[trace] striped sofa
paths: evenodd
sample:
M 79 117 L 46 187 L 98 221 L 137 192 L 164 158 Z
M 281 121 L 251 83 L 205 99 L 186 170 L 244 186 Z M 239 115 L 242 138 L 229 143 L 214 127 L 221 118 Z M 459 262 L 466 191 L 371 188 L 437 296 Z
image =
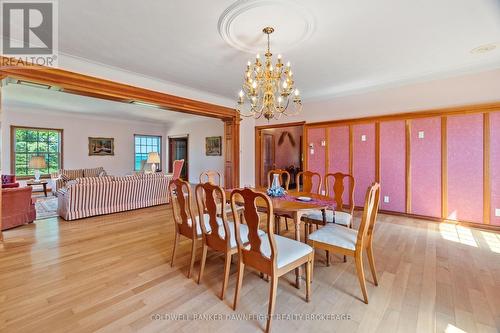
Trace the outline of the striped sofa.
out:
M 73 220 L 98 215 L 108 214 L 168 203 L 168 187 L 171 177 L 164 174 L 146 174 L 140 175 L 118 177 L 107 176 L 101 177 L 90 177 L 80 178 L 67 182 L 66 186 L 62 188 L 58 191 L 58 213 L 64 220 Z
M 67 182 L 80 178 L 85 177 L 97 177 L 100 175 L 107 175 L 103 167 L 95 167 L 97 168 L 79 169 L 70 170 L 68 169 L 61 169 L 57 172 L 51 174 L 51 178 L 55 185 L 55 189 L 54 193 L 55 193 L 66 186 Z

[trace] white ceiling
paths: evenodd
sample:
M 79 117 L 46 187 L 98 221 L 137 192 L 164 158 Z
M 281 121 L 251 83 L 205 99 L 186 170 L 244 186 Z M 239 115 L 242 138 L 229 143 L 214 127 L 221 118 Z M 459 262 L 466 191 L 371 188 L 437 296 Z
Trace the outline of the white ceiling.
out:
M 40 110 L 55 113 L 66 113 L 82 116 L 89 116 L 106 117 L 112 119 L 118 120 L 122 119 L 171 125 L 181 123 L 213 119 L 184 113 L 144 106 L 100 99 L 66 93 L 60 91 L 45 89 L 17 84 L 7 83 L 2 89 L 2 106 L 6 108 L 15 107 L 25 110 Z
M 306 100 L 324 98 L 392 85 L 400 85 L 419 80 L 427 80 L 466 73 L 500 68 L 500 43 L 495 51 L 483 54 L 474 54 L 470 52 L 476 46 L 500 42 L 500 0 L 380 0 L 376 1 L 346 0 L 271 0 L 209 1 L 189 0 L 151 1 L 121 0 L 110 1 L 96 0 L 59 1 L 59 52 L 162 80 L 169 81 L 234 99 L 241 84 L 245 63 L 258 52 L 264 53 L 265 41 L 261 29 L 268 24 L 277 29 L 272 36 L 271 47 L 275 54 L 283 52 L 284 59 L 292 62 L 297 84 Z

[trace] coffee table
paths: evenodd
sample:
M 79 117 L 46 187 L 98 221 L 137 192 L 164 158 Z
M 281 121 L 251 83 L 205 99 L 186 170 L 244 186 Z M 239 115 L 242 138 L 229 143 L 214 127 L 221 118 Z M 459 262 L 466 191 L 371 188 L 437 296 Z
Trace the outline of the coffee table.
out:
M 26 184 L 29 186 L 33 187 L 34 186 L 39 186 L 39 185 L 43 186 L 43 189 L 45 197 L 47 197 L 47 187 L 48 181 L 44 180 L 37 181 L 33 180 L 28 180 Z

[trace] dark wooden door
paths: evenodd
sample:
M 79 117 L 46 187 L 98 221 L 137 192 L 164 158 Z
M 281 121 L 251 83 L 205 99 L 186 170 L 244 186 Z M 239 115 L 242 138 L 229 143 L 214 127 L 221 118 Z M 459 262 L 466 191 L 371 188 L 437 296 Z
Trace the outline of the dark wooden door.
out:
M 173 172 L 173 161 L 176 160 L 184 159 L 184 164 L 183 168 L 181 172 L 181 179 L 188 180 L 189 161 L 188 160 L 188 137 L 180 137 L 178 138 L 169 138 L 169 173 Z

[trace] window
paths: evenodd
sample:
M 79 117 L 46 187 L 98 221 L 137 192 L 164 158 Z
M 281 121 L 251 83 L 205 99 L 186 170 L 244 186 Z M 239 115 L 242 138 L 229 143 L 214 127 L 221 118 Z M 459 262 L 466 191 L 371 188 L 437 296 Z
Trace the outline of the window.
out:
M 34 175 L 34 170 L 29 168 L 29 163 L 32 156 L 44 156 L 47 166 L 46 168 L 40 170 L 42 175 L 48 175 L 49 173 L 56 172 L 62 168 L 62 129 L 33 128 L 11 126 L 11 172 L 15 172 L 16 176 L 21 177 L 29 177 Z
M 135 171 L 141 170 L 141 162 L 148 159 L 148 153 L 153 152 L 158 152 L 161 158 L 162 155 L 161 150 L 161 144 L 162 138 L 161 136 L 139 135 L 134 135 L 135 143 L 135 161 L 134 159 L 135 165 Z M 161 163 L 157 167 L 158 170 L 161 170 Z

